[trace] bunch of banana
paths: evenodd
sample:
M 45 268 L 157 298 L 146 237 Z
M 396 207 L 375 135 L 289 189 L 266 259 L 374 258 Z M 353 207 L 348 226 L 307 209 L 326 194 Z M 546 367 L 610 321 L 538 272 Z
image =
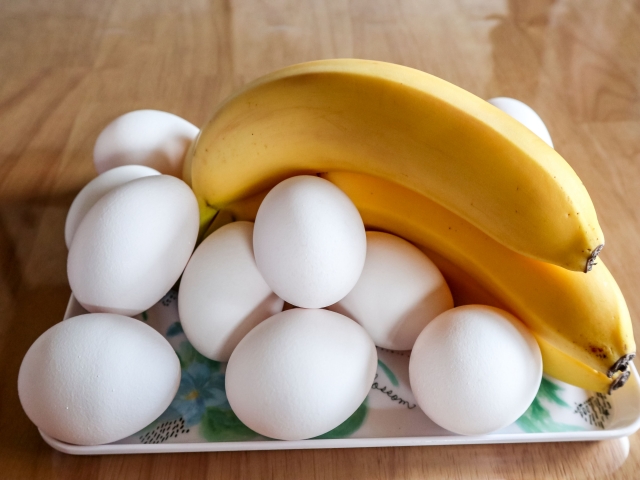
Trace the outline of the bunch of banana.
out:
M 200 203 L 203 231 L 219 210 L 236 219 L 253 219 L 265 191 L 287 177 L 300 174 L 321 174 L 351 196 L 368 227 L 393 233 L 437 254 L 452 272 L 463 272 L 482 286 L 496 302 L 519 317 L 537 337 L 542 351 L 545 371 L 555 377 L 590 390 L 606 392 L 624 385 L 635 347 L 628 311 L 617 285 L 603 263 L 593 264 L 604 242 L 590 197 L 574 172 L 555 151 L 518 122 L 472 94 L 425 73 L 396 65 L 358 60 L 330 60 L 293 66 L 258 79 L 224 102 L 202 130 L 187 159 L 185 173 Z
M 422 72 L 397 65 L 361 60 L 327 60 L 292 66 L 256 80 L 225 101 L 202 130 L 195 144 L 185 177 L 190 180 L 202 207 L 204 224 L 226 204 L 262 191 L 293 175 L 326 171 L 351 171 L 369 174 L 398 183 L 427 197 L 456 213 L 505 246 L 524 255 L 577 271 L 587 270 L 604 242 L 592 203 L 584 187 L 572 169 L 555 151 L 525 127 L 486 102 L 460 88 Z
M 564 381 L 595 391 L 608 391 L 612 384 L 616 386 L 620 374 L 610 369 L 620 359 L 635 351 L 635 346 L 628 309 L 615 281 L 601 260 L 588 275 L 525 257 L 499 244 L 465 220 L 424 197 L 397 185 L 367 175 L 336 172 L 323 175 L 346 193 L 358 208 L 368 228 L 387 231 L 435 252 L 468 274 L 510 311 L 523 321 L 537 338 L 543 354 L 543 363 L 546 373 Z

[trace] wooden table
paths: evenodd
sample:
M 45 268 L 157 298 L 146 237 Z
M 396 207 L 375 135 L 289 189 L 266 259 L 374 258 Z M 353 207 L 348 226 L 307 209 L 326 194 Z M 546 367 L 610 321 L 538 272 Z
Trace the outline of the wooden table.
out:
M 69 296 L 63 226 L 72 197 L 95 175 L 91 159 L 93 143 L 101 129 L 118 114 L 143 107 L 173 112 L 199 125 L 206 121 L 215 105 L 236 88 L 258 76 L 285 65 L 319 58 L 356 57 L 394 62 L 430 72 L 483 97 L 512 96 L 535 108 L 546 122 L 558 151 L 570 162 L 590 191 L 608 242 L 603 256 L 619 283 L 635 319 L 640 313 L 640 270 L 640 127 L 640 3 L 627 1 L 531 1 L 343 0 L 270 1 L 224 0 L 52 0 L 48 1 L 6 0 L 0 3 L 0 369 L 0 477 L 37 479 L 304 478 L 374 479 L 463 478 L 640 478 L 640 433 L 628 439 L 591 443 L 512 445 L 88 457 L 70 457 L 46 446 L 19 406 L 16 385 L 18 367 L 28 347 L 41 333 L 61 319 Z

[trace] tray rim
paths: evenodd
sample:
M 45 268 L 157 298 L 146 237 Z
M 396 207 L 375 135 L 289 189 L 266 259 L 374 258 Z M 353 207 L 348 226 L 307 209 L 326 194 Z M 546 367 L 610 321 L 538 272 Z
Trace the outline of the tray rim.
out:
M 364 438 L 326 439 L 290 441 L 259 441 L 213 442 L 149 444 L 112 444 L 93 446 L 79 446 L 65 443 L 54 439 L 39 430 L 40 434 L 46 443 L 60 452 L 76 455 L 167 453 L 287 450 L 312 449 L 351 448 L 462 445 L 520 443 L 569 442 L 607 440 L 629 436 L 640 428 L 640 416 L 631 424 L 621 429 L 587 431 L 583 432 L 494 434 L 471 436 L 454 435 L 419 437 L 386 437 Z M 638 379 L 638 374 L 634 366 L 634 374 Z
M 636 398 L 638 414 L 632 423 L 620 428 L 572 432 L 514 433 L 502 433 L 468 436 L 452 434 L 448 435 L 413 437 L 383 437 L 327 439 L 314 439 L 291 441 L 274 440 L 270 441 L 202 442 L 168 443 L 154 444 L 111 444 L 91 446 L 84 446 L 69 444 L 55 439 L 38 429 L 43 440 L 54 449 L 66 454 L 77 455 L 147 454 L 154 453 L 220 452 L 233 451 L 259 451 L 344 448 L 357 448 L 458 445 L 524 443 L 567 442 L 607 440 L 630 436 L 640 429 L 640 398 L 637 394 L 640 389 L 640 376 L 633 362 L 631 362 L 631 376 L 628 387 L 636 386 Z M 74 307 L 75 299 L 72 293 L 62 320 L 69 319 Z

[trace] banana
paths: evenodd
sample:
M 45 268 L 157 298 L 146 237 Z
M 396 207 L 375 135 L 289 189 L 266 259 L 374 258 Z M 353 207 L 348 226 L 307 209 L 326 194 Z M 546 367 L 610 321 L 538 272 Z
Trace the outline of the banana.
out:
M 563 381 L 588 390 L 606 393 L 611 388 L 612 380 L 605 375 L 590 367 L 553 346 L 542 337 L 534 333 L 542 354 L 544 370 L 546 374 Z M 516 313 L 484 288 L 466 272 L 439 254 L 425 247 L 419 248 L 433 261 L 443 274 L 452 293 L 455 306 L 476 304 L 493 306 L 510 312 L 515 315 Z
M 367 228 L 393 233 L 438 255 L 433 257 L 447 279 L 460 278 L 459 271 L 463 271 L 498 301 L 496 305 L 513 313 L 527 325 L 538 340 L 541 347 L 545 372 L 561 380 L 593 391 L 608 392 L 622 386 L 630 374 L 626 369 L 635 352 L 631 321 L 625 301 L 615 281 L 601 260 L 588 276 L 525 257 L 503 246 L 460 217 L 425 197 L 393 183 L 366 175 L 342 172 L 330 172 L 322 175 L 346 193 L 357 207 Z M 456 283 L 464 290 L 469 282 L 463 278 Z M 486 297 L 480 302 L 492 304 Z M 436 260 L 442 256 L 446 262 Z
M 629 315 L 623 298 L 604 265 L 597 266 L 593 273 L 587 276 L 528 259 L 505 248 L 454 214 L 427 199 L 396 185 L 369 176 L 339 172 L 332 172 L 321 175 L 346 192 L 357 206 L 368 228 L 387 231 L 412 241 L 433 260 L 444 276 L 452 292 L 455 305 L 478 304 L 490 305 L 506 310 L 523 319 L 530 319 L 528 323 L 541 349 L 545 373 L 565 382 L 589 390 L 605 393 L 624 384 L 629 373 L 612 371 L 612 378 L 608 377 L 611 361 L 605 361 L 588 347 L 586 356 L 596 362 L 589 364 L 573 356 L 575 349 L 569 348 L 572 353 L 566 353 L 568 342 L 583 338 L 586 345 L 606 350 L 602 341 L 612 336 L 625 338 L 616 344 L 628 347 L 621 352 L 613 347 L 611 356 L 625 358 L 635 350 Z M 232 203 L 218 213 L 219 218 L 254 221 L 260 204 L 269 191 L 264 191 L 245 199 Z M 569 329 L 565 329 L 557 342 L 552 343 L 544 332 L 554 327 L 554 323 L 571 322 Z M 542 302 L 542 296 L 547 295 L 555 289 L 554 298 L 561 303 Z M 601 301 L 600 296 L 610 306 L 592 312 L 593 305 Z M 607 318 L 607 312 L 618 319 L 602 324 L 597 320 Z M 603 277 L 609 286 L 600 288 Z M 532 328 L 532 324 L 541 324 L 543 328 Z M 494 268 L 497 262 L 502 262 L 502 268 Z M 575 313 L 566 316 L 567 310 Z
M 203 229 L 218 209 L 264 190 L 293 175 L 332 171 L 353 171 L 387 179 L 425 196 L 462 217 L 499 243 L 521 254 L 576 271 L 588 271 L 604 242 L 591 199 L 576 174 L 561 156 L 520 123 L 487 102 L 447 82 L 417 70 L 380 62 L 344 59 L 320 61 L 291 66 L 256 80 L 222 103 L 201 132 L 187 160 L 184 175 L 190 182 L 200 203 Z

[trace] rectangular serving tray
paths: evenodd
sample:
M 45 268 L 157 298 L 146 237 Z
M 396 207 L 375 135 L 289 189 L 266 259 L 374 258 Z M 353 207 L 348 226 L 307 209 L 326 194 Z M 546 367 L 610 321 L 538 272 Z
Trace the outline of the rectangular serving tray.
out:
M 40 432 L 43 439 L 55 449 L 68 454 L 85 455 L 182 452 L 232 451 L 409 446 L 580 441 L 591 441 L 617 438 L 631 435 L 640 428 L 640 380 L 635 365 L 630 366 L 632 374 L 625 386 L 610 395 L 589 392 L 545 376 L 532 407 L 512 425 L 491 434 L 475 436 L 464 436 L 453 434 L 436 425 L 417 406 L 408 384 L 408 353 L 378 349 L 378 370 L 372 389 L 362 406 L 343 424 L 319 438 L 297 441 L 280 441 L 262 437 L 241 424 L 228 405 L 224 391 L 224 364 L 205 359 L 194 350 L 185 337 L 179 322 L 177 308 L 177 293 L 172 291 L 153 307 L 137 317 L 159 331 L 171 343 L 181 360 L 182 379 L 179 391 L 169 409 L 157 420 L 145 429 L 118 442 L 96 446 L 77 446 L 58 441 Z M 64 319 L 86 313 L 72 295 Z

